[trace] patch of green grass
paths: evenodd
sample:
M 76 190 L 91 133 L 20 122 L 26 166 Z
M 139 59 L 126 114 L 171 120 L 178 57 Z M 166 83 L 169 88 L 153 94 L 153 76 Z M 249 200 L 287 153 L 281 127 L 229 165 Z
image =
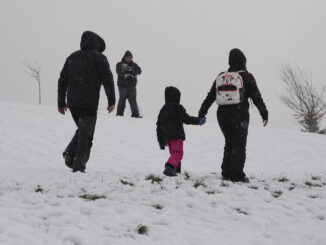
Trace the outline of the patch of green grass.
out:
M 322 187 L 322 185 L 317 183 L 313 183 L 310 181 L 306 181 L 305 184 L 310 187 Z
M 186 171 L 184 172 L 185 180 L 189 180 L 191 177 L 190 173 Z
M 158 176 L 153 175 L 155 174 L 151 174 L 147 176 L 146 176 L 145 180 L 151 180 L 152 185 L 153 184 L 155 183 L 159 183 L 164 180 L 160 177 Z
M 311 179 L 315 181 L 320 181 L 321 179 L 321 177 L 319 176 L 311 176 Z
M 107 198 L 103 195 L 98 195 L 86 194 L 82 194 L 84 195 L 81 195 L 78 197 L 86 200 L 93 201 L 100 199 L 104 199 Z
M 290 180 L 288 178 L 284 177 L 280 178 L 279 177 L 278 182 L 287 182 Z
M 229 184 L 227 182 L 223 181 L 222 181 L 220 185 L 222 187 L 229 187 Z
M 207 187 L 207 185 L 201 180 L 196 180 L 196 181 L 193 186 L 196 188 L 198 188 L 200 186 Z
M 43 193 L 44 191 L 44 190 L 39 184 L 35 190 L 35 192 L 38 192 Z
M 271 193 L 274 198 L 278 198 L 284 193 L 280 190 L 276 191 L 275 191 Z
M 248 188 L 256 190 L 258 190 L 258 187 L 256 186 L 248 186 Z
M 120 180 L 121 184 L 125 185 L 134 186 L 134 183 L 130 182 L 132 181 L 127 181 L 122 179 Z
M 248 212 L 245 211 L 239 208 L 237 208 L 236 211 L 241 214 L 248 215 Z
M 147 235 L 148 233 L 148 227 L 143 225 L 139 225 L 137 229 L 137 233 L 143 235 Z
M 152 206 L 154 207 L 154 208 L 159 210 L 163 209 L 163 206 L 159 204 L 156 204 Z

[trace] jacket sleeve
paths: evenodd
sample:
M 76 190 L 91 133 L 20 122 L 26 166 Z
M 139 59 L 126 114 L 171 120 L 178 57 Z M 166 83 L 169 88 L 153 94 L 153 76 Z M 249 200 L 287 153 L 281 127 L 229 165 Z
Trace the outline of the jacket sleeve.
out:
M 181 122 L 186 124 L 199 125 L 200 119 L 197 117 L 195 117 L 188 115 L 185 109 L 181 104 L 178 108 L 178 114 Z
M 163 148 L 165 145 L 164 139 L 160 126 L 159 120 L 158 118 L 156 125 L 157 125 L 156 129 L 157 135 L 157 139 L 159 143 L 161 148 Z
M 205 117 L 208 111 L 208 110 L 212 104 L 216 99 L 216 83 L 215 80 L 211 88 L 202 104 L 198 114 L 199 116 L 199 118 L 201 118 Z
M 120 62 L 116 64 L 116 72 L 118 76 L 119 77 L 123 79 L 123 76 L 124 74 L 122 70 L 122 63 Z
M 257 108 L 263 120 L 268 120 L 268 112 L 265 104 L 263 100 L 260 92 L 257 85 L 254 77 L 252 74 L 248 73 L 248 82 L 246 87 L 245 88 L 248 95 L 252 100 L 254 104 Z
M 65 107 L 66 105 L 66 95 L 68 84 L 68 59 L 66 59 L 65 63 L 61 72 L 60 75 L 58 82 L 58 107 Z
M 115 99 L 116 101 L 115 95 L 115 91 L 114 84 L 113 75 L 111 71 L 109 63 L 107 59 L 103 54 L 101 57 L 100 67 L 100 71 L 99 72 L 101 81 L 104 87 L 105 92 L 108 99 L 108 105 L 110 106 L 115 105 Z
M 134 75 L 140 75 L 142 71 L 140 67 L 135 63 L 134 64 Z

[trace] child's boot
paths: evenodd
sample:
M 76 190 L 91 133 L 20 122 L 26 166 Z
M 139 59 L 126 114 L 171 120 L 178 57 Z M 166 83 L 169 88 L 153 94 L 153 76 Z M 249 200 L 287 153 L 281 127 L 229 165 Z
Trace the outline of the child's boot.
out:
M 181 162 L 180 162 L 176 169 L 176 173 L 181 173 Z
M 174 168 L 170 163 L 166 163 L 165 165 L 165 169 L 163 173 L 164 175 L 172 177 L 172 176 L 176 176 L 176 174 Z

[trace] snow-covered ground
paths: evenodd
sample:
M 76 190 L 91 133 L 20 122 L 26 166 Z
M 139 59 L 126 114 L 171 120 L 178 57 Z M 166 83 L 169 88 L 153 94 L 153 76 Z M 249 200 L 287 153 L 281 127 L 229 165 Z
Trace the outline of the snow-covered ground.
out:
M 91 157 L 85 174 L 72 172 L 65 167 L 61 154 L 76 129 L 70 115 L 62 116 L 52 107 L 13 104 L 0 102 L 0 244 L 61 245 L 155 244 L 198 245 L 214 244 L 271 245 L 293 244 L 326 245 L 326 136 L 251 126 L 249 132 L 247 152 L 246 171 L 250 179 L 250 184 L 239 184 L 221 180 L 220 167 L 223 150 L 223 139 L 214 117 L 204 126 L 186 126 L 185 155 L 183 161 L 183 173 L 174 179 L 163 176 L 162 171 L 169 152 L 159 150 L 156 138 L 154 118 L 132 119 L 128 117 L 118 118 L 103 111 L 99 113 Z M 154 182 L 145 179 L 152 173 L 163 181 Z M 138 234 L 141 225 L 147 228 L 147 234 Z M 88 200 L 86 195 L 94 195 L 97 200 Z

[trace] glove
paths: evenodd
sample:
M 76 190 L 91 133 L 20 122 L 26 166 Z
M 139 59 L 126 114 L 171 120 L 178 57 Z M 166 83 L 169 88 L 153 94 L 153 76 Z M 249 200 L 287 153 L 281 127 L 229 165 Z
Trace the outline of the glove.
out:
M 202 118 L 200 118 L 199 125 L 201 126 L 205 124 L 206 122 L 206 118 L 204 117 Z
M 159 141 L 158 143 L 161 150 L 165 150 L 165 145 L 160 143 Z

